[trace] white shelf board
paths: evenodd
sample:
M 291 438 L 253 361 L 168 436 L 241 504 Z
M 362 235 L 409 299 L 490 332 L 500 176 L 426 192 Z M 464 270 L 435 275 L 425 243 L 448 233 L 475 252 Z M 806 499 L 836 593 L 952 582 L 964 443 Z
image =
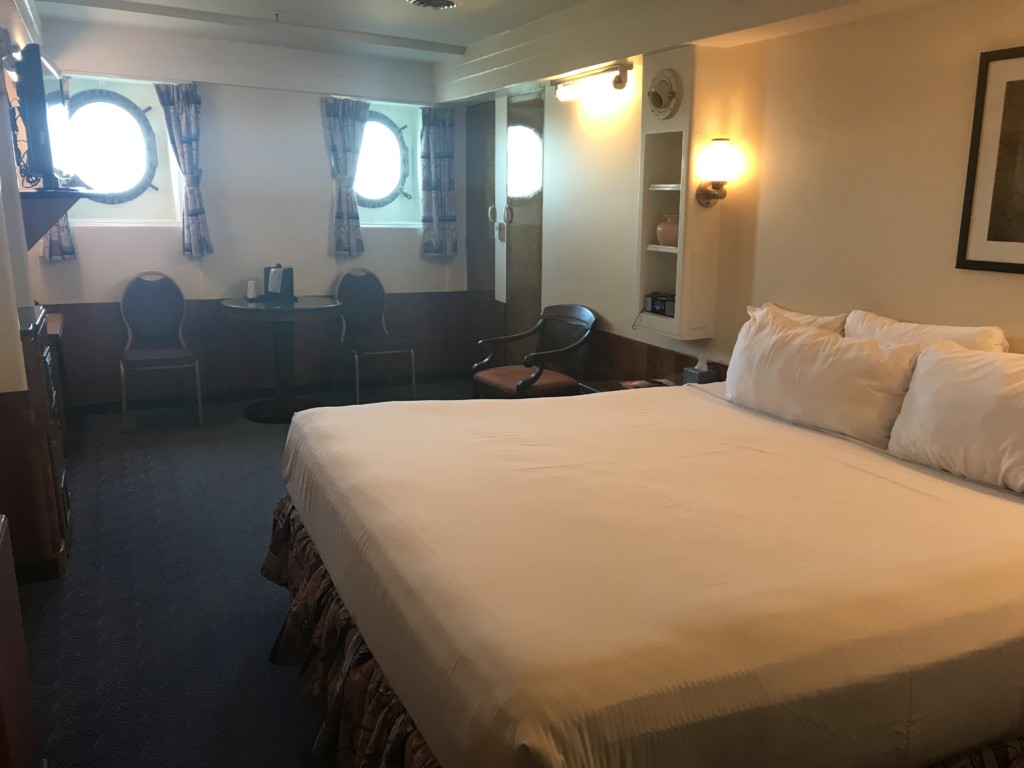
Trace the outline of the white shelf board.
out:
M 664 246 L 656 244 L 648 244 L 646 250 L 652 252 L 673 254 L 678 255 L 679 251 L 678 246 Z
M 640 316 L 639 323 L 640 327 L 652 330 L 673 337 L 678 338 L 679 334 L 679 326 L 677 318 L 644 311 Z
M 669 191 L 680 192 L 682 188 L 682 184 L 677 183 L 673 184 L 650 184 L 649 189 L 651 191 Z

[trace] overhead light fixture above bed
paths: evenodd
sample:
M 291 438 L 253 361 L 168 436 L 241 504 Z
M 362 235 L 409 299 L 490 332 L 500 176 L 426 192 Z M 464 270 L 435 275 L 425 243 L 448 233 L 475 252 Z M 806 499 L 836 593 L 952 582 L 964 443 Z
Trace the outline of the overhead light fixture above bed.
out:
M 595 90 L 604 88 L 608 85 L 617 90 L 621 90 L 626 87 L 628 80 L 628 73 L 634 65 L 628 63 L 616 63 L 603 67 L 574 74 L 552 80 L 551 84 L 556 87 L 555 96 L 560 101 L 574 101 L 582 98 Z

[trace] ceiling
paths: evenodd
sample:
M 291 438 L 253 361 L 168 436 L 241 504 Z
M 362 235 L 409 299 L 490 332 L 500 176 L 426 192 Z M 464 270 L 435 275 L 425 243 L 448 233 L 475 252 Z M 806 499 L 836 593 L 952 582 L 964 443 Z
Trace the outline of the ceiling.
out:
M 468 45 L 587 1 L 583 0 L 457 0 L 458 8 L 442 11 L 418 8 L 402 0 L 153 0 L 144 3 L 133 0 L 38 0 L 37 6 L 43 19 L 53 18 L 83 22 L 137 26 L 196 35 L 311 50 L 369 52 L 394 58 L 423 61 L 437 61 L 460 57 Z

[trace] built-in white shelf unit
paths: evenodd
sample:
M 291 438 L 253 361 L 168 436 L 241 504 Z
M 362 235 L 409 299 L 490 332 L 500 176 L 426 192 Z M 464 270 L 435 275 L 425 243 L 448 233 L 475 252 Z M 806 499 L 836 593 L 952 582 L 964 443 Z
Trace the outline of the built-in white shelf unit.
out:
M 713 335 L 718 273 L 718 210 L 700 208 L 693 199 L 694 190 L 689 171 L 692 137 L 694 55 L 691 47 L 685 47 L 645 57 L 644 64 L 645 81 L 667 67 L 676 73 L 680 87 L 679 106 L 675 114 L 663 119 L 656 116 L 645 104 L 641 124 L 641 167 L 640 226 L 638 250 L 639 270 L 637 309 L 641 312 L 638 325 L 676 339 L 689 340 L 708 338 Z M 652 292 L 672 294 L 676 297 L 674 318 L 642 311 L 645 297 Z M 657 239 L 657 227 L 666 215 L 678 216 L 679 232 L 677 245 L 660 245 Z

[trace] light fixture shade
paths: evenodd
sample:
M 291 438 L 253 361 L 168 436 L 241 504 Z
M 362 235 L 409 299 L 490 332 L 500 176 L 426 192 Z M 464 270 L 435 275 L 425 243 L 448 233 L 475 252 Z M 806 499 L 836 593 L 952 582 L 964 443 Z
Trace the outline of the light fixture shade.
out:
M 599 96 L 612 90 L 620 90 L 624 88 L 628 80 L 628 72 L 631 65 L 617 65 L 614 67 L 599 71 L 589 75 L 585 74 L 556 84 L 555 95 L 558 100 L 564 102 L 580 100 L 592 96 Z
M 697 178 L 703 181 L 727 183 L 734 180 L 740 176 L 743 170 L 743 156 L 728 138 L 715 138 L 698 154 L 697 161 L 696 174 Z

